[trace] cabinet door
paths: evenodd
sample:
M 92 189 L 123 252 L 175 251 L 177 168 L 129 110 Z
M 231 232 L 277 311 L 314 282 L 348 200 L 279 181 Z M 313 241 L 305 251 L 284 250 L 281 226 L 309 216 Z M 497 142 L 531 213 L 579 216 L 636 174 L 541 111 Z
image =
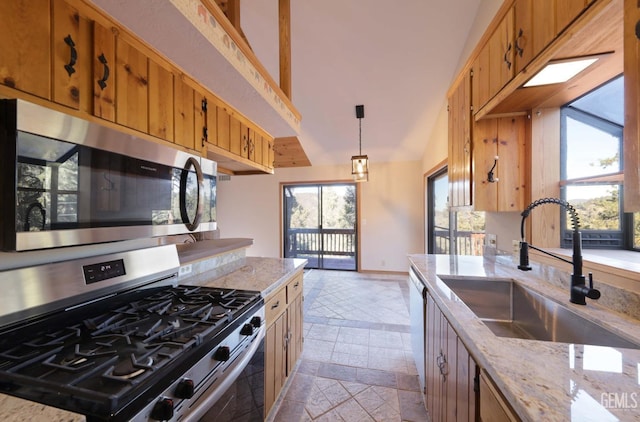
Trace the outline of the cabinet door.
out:
M 230 124 L 231 120 L 230 116 L 227 112 L 223 107 L 217 107 L 217 141 L 218 141 L 217 145 L 225 150 L 230 151 L 231 147 L 230 136 Z
M 640 6 L 630 1 L 625 1 L 624 8 L 624 89 L 625 95 L 624 158 L 625 179 L 624 184 L 624 212 L 635 212 L 640 211 L 640 129 L 638 123 L 640 119 L 640 41 L 636 35 L 636 25 L 640 20 Z
M 249 128 L 247 129 L 248 135 L 248 159 L 255 162 L 256 154 L 256 134 L 254 130 L 255 129 Z
M 274 140 L 272 139 L 268 139 L 267 141 L 267 145 L 266 150 L 268 157 L 267 162 L 265 165 L 269 168 L 273 169 L 275 166 L 275 155 Z
M 78 57 L 80 45 L 80 32 L 79 28 L 80 18 L 78 11 L 63 0 L 54 0 L 52 10 L 52 23 L 53 27 L 52 40 L 53 61 L 52 66 L 53 84 L 52 89 L 53 101 L 75 109 L 79 109 L 79 99 L 80 95 L 79 84 L 79 75 L 84 72 L 88 72 L 88 68 L 83 68 L 78 61 Z M 86 45 L 82 52 L 87 52 Z
M 255 162 L 262 165 L 263 161 L 263 149 L 264 141 L 262 135 L 256 132 L 254 132 L 254 142 L 255 146 L 254 159 Z
M 585 10 L 588 0 L 556 0 L 556 34 L 560 33 L 576 18 Z
M 229 133 L 230 145 L 230 152 L 231 152 L 239 156 L 241 155 L 242 147 L 242 137 L 241 124 L 239 120 L 232 115 L 230 115 Z
M 115 123 L 116 115 L 116 104 L 115 97 L 116 93 L 115 84 L 115 66 L 116 46 L 115 36 L 112 30 L 105 27 L 93 21 L 93 114 L 98 117 Z
M 479 384 L 480 390 L 479 394 L 480 398 L 480 419 L 484 422 L 510 422 L 519 421 L 519 419 L 509 407 L 497 388 L 493 384 L 493 383 L 483 371 L 480 375 L 480 380 Z
M 146 56 L 120 37 L 116 37 L 116 123 L 147 133 L 148 127 L 148 60 Z
M 497 182 L 489 182 L 488 177 L 488 173 L 494 165 L 495 158 L 498 154 L 498 146 L 497 119 L 483 119 L 474 123 L 473 134 L 473 166 L 474 172 L 473 177 L 474 181 L 473 185 L 474 189 L 474 210 L 479 211 L 496 211 L 498 198 L 498 193 Z M 496 169 L 493 171 L 495 178 L 499 178 L 496 163 Z
M 217 107 L 213 102 L 209 102 L 207 106 L 206 118 L 207 136 L 207 143 L 214 145 L 219 145 L 218 138 L 218 130 L 217 132 L 218 124 L 218 118 Z
M 500 24 L 490 38 L 489 43 L 489 52 L 490 56 L 489 69 L 489 97 L 491 98 L 498 92 L 510 81 L 514 74 L 514 45 L 513 40 L 514 36 L 513 32 L 514 22 L 513 20 L 514 12 L 512 7 L 504 17 Z
M 216 131 L 216 125 L 212 126 L 213 128 L 210 134 L 207 124 L 207 116 L 211 107 L 212 114 L 216 114 L 215 104 L 209 104 L 209 103 L 205 95 L 195 88 L 194 92 L 192 108 L 194 117 L 193 122 L 193 129 L 195 146 L 195 150 L 204 152 L 203 153 L 206 157 L 206 143 L 211 141 L 209 138 L 212 132 L 215 138 Z
M 515 73 L 519 73 L 534 58 L 533 42 L 532 38 L 533 34 L 532 4 L 534 0 L 516 0 L 514 13 L 514 21 L 515 37 L 514 45 Z
M 174 141 L 174 112 L 177 105 L 174 106 L 174 78 L 172 73 L 168 70 L 152 60 L 148 60 L 148 133 L 153 136 L 172 142 Z M 192 114 L 193 93 L 191 89 L 191 93 L 184 92 L 188 102 L 188 109 L 184 110 L 184 104 L 180 103 L 181 111 L 188 115 L 184 119 L 191 117 L 187 130 L 191 132 L 193 125 Z M 182 133 L 184 142 L 189 143 L 185 138 L 189 133 Z M 184 88 L 180 87 L 186 91 L 188 87 Z
M 289 325 L 289 334 L 287 348 L 287 376 L 290 375 L 302 353 L 303 341 L 303 295 L 297 295 L 290 304 L 288 309 Z
M 0 4 L 0 16 L 6 17 L 0 27 L 0 56 L 2 60 L 0 67 L 0 83 L 7 86 L 47 99 L 51 99 L 51 39 L 50 14 L 46 12 L 50 10 L 49 0 L 2 0 Z
M 189 149 L 194 150 L 200 146 L 202 134 L 202 128 L 199 133 L 195 132 L 195 127 L 196 111 L 194 108 L 194 101 L 195 92 L 192 87 L 185 83 L 183 79 L 179 77 L 174 77 L 175 109 L 174 115 L 175 121 L 175 143 Z
M 467 73 L 449 99 L 449 153 L 448 160 L 450 202 L 451 206 L 467 206 L 472 204 L 471 191 L 471 141 L 470 82 L 470 74 Z
M 472 66 L 473 71 L 472 82 L 472 94 L 473 114 L 477 113 L 487 102 L 489 99 L 489 43 L 486 43 L 481 49 Z
M 556 0 L 532 0 L 532 12 L 533 26 L 532 41 L 533 49 L 532 53 L 534 57 L 540 52 L 554 39 L 556 34 L 555 27 L 555 6 Z M 562 2 L 566 0 L 558 0 Z
M 265 341 L 265 414 L 267 414 L 273 405 L 279 394 L 286 378 L 286 364 L 285 339 L 287 324 L 287 314 L 284 313 L 267 329 Z
M 527 120 L 525 116 L 519 116 L 517 117 L 507 117 L 498 119 L 498 170 L 497 175 L 500 181 L 496 184 L 498 188 L 498 194 L 497 211 L 518 211 L 524 209 L 524 200 L 526 167 L 525 146 L 526 138 L 525 133 Z

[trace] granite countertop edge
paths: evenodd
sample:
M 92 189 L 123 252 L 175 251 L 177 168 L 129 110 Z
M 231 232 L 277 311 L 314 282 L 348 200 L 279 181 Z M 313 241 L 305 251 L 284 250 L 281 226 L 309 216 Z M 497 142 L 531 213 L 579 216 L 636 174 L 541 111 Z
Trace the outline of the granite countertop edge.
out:
M 568 303 L 569 293 L 544 281 L 482 257 L 470 257 L 439 255 L 417 255 L 409 255 L 410 264 L 430 292 L 434 300 L 480 367 L 486 371 L 522 420 L 527 421 L 558 421 L 571 420 L 579 409 L 571 404 L 576 400 L 566 388 L 574 383 L 580 391 L 590 393 L 594 401 L 601 401 L 601 394 L 640 394 L 639 375 L 640 350 L 615 348 L 621 355 L 623 364 L 622 373 L 614 375 L 600 374 L 580 368 L 570 368 L 569 361 L 576 358 L 572 351 L 583 353 L 583 345 L 498 337 L 443 283 L 439 276 L 444 275 L 467 277 L 487 277 L 518 280 L 533 290 L 562 303 L 567 302 L 568 307 L 590 319 L 602 322 L 614 331 L 623 332 L 640 343 L 640 332 L 638 321 L 600 307 L 592 302 L 585 307 Z M 622 420 L 635 420 L 637 409 L 606 409 Z

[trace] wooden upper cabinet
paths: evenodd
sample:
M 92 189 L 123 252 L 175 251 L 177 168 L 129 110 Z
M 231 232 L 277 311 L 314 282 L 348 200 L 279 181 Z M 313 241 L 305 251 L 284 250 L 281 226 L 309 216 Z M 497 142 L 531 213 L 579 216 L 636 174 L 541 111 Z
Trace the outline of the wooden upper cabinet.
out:
M 450 189 L 449 198 L 451 206 L 468 206 L 472 204 L 471 189 L 471 109 L 470 105 L 471 83 L 471 77 L 468 71 L 450 95 L 448 101 L 448 132 L 449 136 L 448 143 L 448 159 L 449 185 Z
M 148 133 L 152 135 L 168 141 L 174 141 L 174 112 L 175 120 L 180 122 L 180 142 L 176 141 L 180 146 L 184 142 L 193 148 L 193 117 L 192 113 L 193 91 L 190 87 L 183 87 L 181 83 L 174 86 L 174 78 L 171 72 L 152 60 L 148 60 Z M 183 98 L 179 98 L 180 104 L 174 104 L 174 91 L 180 87 L 180 95 L 186 97 L 183 103 Z M 185 139 L 190 136 L 191 140 Z
M 513 78 L 515 66 L 514 63 L 514 53 L 515 49 L 514 42 L 514 11 L 512 7 L 506 14 L 499 25 L 496 30 L 489 39 L 489 98 L 493 97 L 505 85 Z
M 0 56 L 2 60 L 0 67 L 0 83 L 7 86 L 47 99 L 51 99 L 51 35 L 50 4 L 49 0 L 1 0 L 0 5 L 0 16 L 6 17 L 0 27 Z
M 89 72 L 88 67 L 82 65 L 86 63 L 86 57 L 81 57 L 89 51 L 87 47 L 80 38 L 80 17 L 78 11 L 63 0 L 53 0 L 52 6 L 52 24 L 53 28 L 52 35 L 53 59 L 52 66 L 53 84 L 52 89 L 53 101 L 75 109 L 79 109 L 80 92 L 79 83 L 81 74 Z
M 555 21 L 556 17 L 555 6 L 556 0 L 531 0 L 532 6 L 532 13 L 533 27 L 532 36 L 533 58 L 540 52 L 554 39 L 556 34 Z
M 148 128 L 148 57 L 134 47 L 120 36 L 116 40 L 116 123 L 147 133 Z
M 255 162 L 256 152 L 256 144 L 255 140 L 256 136 L 255 130 L 251 128 L 247 128 L 247 132 L 248 152 L 248 159 Z
M 533 48 L 533 25 L 532 12 L 533 14 L 532 3 L 536 0 L 516 0 L 514 8 L 514 16 L 515 22 L 514 26 L 515 34 L 514 50 L 515 58 L 515 73 L 519 73 L 533 58 L 537 54 Z
M 640 115 L 640 40 L 636 32 L 637 25 L 640 20 L 640 5 L 631 1 L 624 1 L 624 96 L 625 110 L 624 133 L 624 212 L 640 212 L 640 129 L 639 125 Z
M 96 22 L 92 22 L 93 30 L 93 93 L 93 115 L 112 122 L 116 121 L 116 103 L 115 99 L 116 93 L 115 81 L 116 47 L 116 39 L 113 29 L 105 27 Z

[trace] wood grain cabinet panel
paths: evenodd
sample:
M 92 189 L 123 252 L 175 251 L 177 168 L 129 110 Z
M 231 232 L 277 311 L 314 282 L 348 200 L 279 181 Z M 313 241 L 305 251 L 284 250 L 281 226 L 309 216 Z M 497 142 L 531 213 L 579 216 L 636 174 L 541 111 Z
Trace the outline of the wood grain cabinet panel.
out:
M 181 90 L 180 93 L 187 97 L 188 105 L 186 109 L 180 97 L 180 106 L 174 103 L 174 75 L 168 70 L 152 60 L 148 60 L 148 133 L 153 136 L 172 142 L 174 141 L 174 118 L 181 121 L 181 141 L 189 143 L 185 136 L 192 135 L 193 122 L 184 123 L 185 120 L 192 119 L 192 114 L 193 92 L 189 93 L 188 88 L 180 85 Z M 179 110 L 181 114 L 180 116 L 175 112 Z M 185 128 L 188 132 L 184 133 Z
M 513 78 L 515 66 L 514 63 L 515 58 L 514 53 L 515 49 L 514 40 L 514 11 L 512 7 L 506 14 L 497 28 L 489 40 L 489 98 L 491 98 L 498 92 Z
M 249 157 L 250 144 L 249 139 L 249 128 L 242 122 L 240 122 L 240 154 L 243 158 L 248 159 Z
M 489 45 L 487 42 L 481 49 L 472 66 L 472 92 L 471 96 L 473 113 L 477 113 L 487 102 L 490 99 L 489 94 Z
M 532 16 L 533 22 L 532 39 L 533 53 L 534 57 L 553 41 L 556 35 L 555 24 L 555 4 L 556 0 L 532 0 Z
M 7 86 L 47 99 L 51 100 L 51 35 L 50 4 L 49 0 L 2 0 L 0 4 L 0 16 L 11 17 L 4 19 L 0 28 L 0 56 L 3 62 L 0 66 L 0 83 Z
M 80 38 L 80 17 L 78 11 L 64 0 L 53 0 L 52 6 L 52 50 L 53 54 L 52 73 L 53 80 L 52 91 L 52 99 L 56 102 L 75 109 L 79 109 L 80 94 L 79 75 L 89 73 L 89 67 L 81 65 L 86 63 L 86 57 L 81 57 L 90 51 Z
M 116 123 L 147 133 L 148 129 L 148 57 L 142 53 L 121 37 L 116 37 Z
M 218 129 L 218 118 L 217 107 L 213 102 L 209 102 L 207 107 L 206 120 L 207 134 L 208 144 L 219 146 L 217 127 Z
M 217 145 L 221 148 L 229 152 L 231 149 L 230 131 L 231 117 L 227 111 L 222 107 L 217 106 Z
M 484 371 L 481 371 L 480 376 L 479 388 L 480 392 L 480 420 L 483 422 L 513 422 L 520 421 L 520 418 L 512 411 L 499 391 Z
M 514 47 L 515 73 L 518 73 L 524 69 L 537 54 L 534 50 L 533 41 L 533 7 L 532 3 L 536 0 L 516 0 L 514 7 Z
M 230 115 L 229 130 L 229 151 L 236 155 L 240 156 L 243 148 L 243 143 L 241 125 L 240 121 L 232 115 Z
M 202 127 L 197 133 L 195 125 L 196 116 L 199 114 L 194 106 L 195 98 L 195 90 L 177 75 L 174 79 L 175 113 L 174 111 L 175 125 L 175 143 L 192 150 L 198 150 L 200 146 L 202 134 Z
M 469 71 L 454 89 L 448 99 L 448 121 L 449 127 L 448 138 L 448 157 L 449 199 L 450 205 L 455 207 L 472 205 L 471 176 L 471 109 L 470 105 L 471 79 Z
M 427 294 L 427 301 L 425 343 L 425 403 L 432 420 L 436 421 L 449 422 L 475 421 L 477 412 L 477 392 L 475 387 L 478 377 L 479 369 L 476 363 L 430 294 Z
M 589 2 L 589 0 L 556 0 L 556 34 L 560 33 L 572 23 L 585 9 Z
M 112 122 L 116 120 L 116 98 L 115 75 L 116 37 L 113 30 L 102 25 L 94 21 L 92 22 L 93 44 L 93 79 L 93 115 Z
M 520 211 L 524 209 L 526 190 L 526 172 L 527 168 L 526 149 L 526 137 L 528 120 L 526 116 L 502 117 L 501 118 L 485 119 L 475 122 L 473 130 L 473 141 L 474 149 L 473 153 L 474 169 L 473 179 L 474 193 L 474 210 L 479 211 Z M 495 162 L 493 173 L 494 181 L 489 180 L 489 174 Z
M 211 134 L 207 125 L 207 117 L 210 106 L 213 111 L 214 116 L 215 114 L 215 105 L 210 105 L 206 96 L 200 91 L 194 88 L 193 93 L 193 102 L 192 106 L 193 120 L 194 147 L 196 151 L 202 151 L 206 155 L 206 143 L 210 142 L 215 139 L 216 127 L 214 124 L 212 132 Z M 213 144 L 215 146 L 215 140 Z

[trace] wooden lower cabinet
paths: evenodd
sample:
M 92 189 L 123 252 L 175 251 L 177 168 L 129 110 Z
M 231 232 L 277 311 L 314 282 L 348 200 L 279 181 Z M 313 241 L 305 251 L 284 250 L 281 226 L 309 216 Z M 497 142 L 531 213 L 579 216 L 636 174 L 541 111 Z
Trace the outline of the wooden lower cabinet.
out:
M 478 392 L 476 388 L 479 367 L 436 304 L 431 296 L 427 294 L 426 333 L 425 337 L 426 345 L 425 351 L 426 355 L 426 393 L 425 402 L 432 421 L 477 421 L 477 408 Z
M 480 382 L 479 386 L 481 399 L 480 404 L 480 420 L 484 422 L 507 422 L 520 421 L 520 420 L 511 409 L 497 388 L 493 383 L 486 373 L 483 370 L 480 375 Z
M 267 298 L 265 306 L 265 314 L 267 329 L 265 339 L 265 417 L 269 414 L 283 387 L 301 355 L 303 343 L 303 297 L 302 293 L 303 281 L 303 274 L 301 270 L 294 275 L 278 290 Z

